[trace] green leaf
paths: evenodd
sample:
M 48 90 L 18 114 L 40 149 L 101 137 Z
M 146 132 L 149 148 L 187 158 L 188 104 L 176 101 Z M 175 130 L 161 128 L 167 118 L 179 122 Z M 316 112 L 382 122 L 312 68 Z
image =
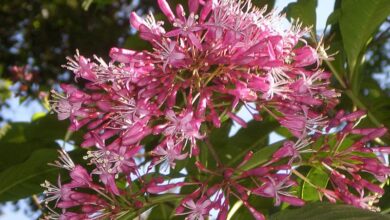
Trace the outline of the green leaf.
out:
M 46 165 L 50 162 L 52 162 L 58 157 L 57 151 L 53 149 L 41 149 L 32 153 L 29 159 L 22 163 L 11 167 L 5 170 L 0 173 L 0 202 L 17 200 L 43 191 L 42 187 L 40 185 L 45 179 L 52 182 L 56 182 L 57 174 L 59 173 L 59 169 Z
M 58 144 L 54 142 L 50 143 L 47 142 L 33 141 L 19 143 L 5 142 L 0 141 L 0 172 L 14 165 L 25 162 L 31 155 L 31 154 L 37 150 L 44 149 L 52 149 L 54 150 L 59 148 Z
M 269 133 L 277 127 L 278 123 L 275 121 L 268 120 L 260 121 L 251 120 L 248 124 L 246 128 L 241 128 L 233 137 L 227 138 L 227 134 L 226 130 L 229 129 L 230 131 L 230 127 L 224 128 L 225 131 L 222 131 L 223 135 L 211 135 L 212 139 L 210 140 L 212 144 L 217 152 L 223 163 L 229 163 L 230 166 L 242 159 L 248 151 L 260 147 L 266 146 L 268 142 Z
M 381 209 L 381 213 L 384 214 L 389 214 L 390 212 L 390 184 L 389 180 L 386 186 L 383 188 L 385 191 L 384 195 L 380 198 L 378 205 Z
M 350 73 L 354 73 L 359 57 L 361 54 L 363 49 L 367 44 L 370 38 L 380 25 L 390 14 L 390 0 L 374 0 L 370 1 L 364 0 L 343 0 L 341 3 L 341 11 L 339 21 L 341 33 L 343 40 L 344 47 L 349 65 Z
M 0 104 L 8 99 L 12 94 L 10 89 L 9 89 L 12 84 L 13 83 L 9 80 L 0 79 Z M 0 67 L 0 75 L 2 71 L 1 70 L 3 66 L 1 64 Z
M 297 2 L 289 3 L 283 11 L 285 11 L 287 16 L 291 22 L 292 17 L 294 20 L 298 19 L 301 21 L 304 26 L 308 27 L 312 26 L 315 33 L 316 29 L 316 14 L 317 0 L 298 0 Z
M 151 49 L 151 45 L 146 41 L 142 40 L 139 36 L 140 35 L 134 35 L 127 37 L 125 42 L 124 44 L 126 48 L 130 48 L 134 50 L 149 50 Z
M 269 220 L 290 220 L 294 219 L 315 220 L 328 220 L 332 219 L 336 220 L 351 220 L 349 219 L 358 220 L 389 220 L 390 218 L 384 215 L 366 210 L 361 209 L 351 206 L 343 204 L 316 203 L 315 203 L 311 203 L 301 208 L 292 210 L 285 210 L 277 213 L 271 216 Z
M 341 11 L 340 13 L 340 9 L 337 9 L 333 11 L 328 17 L 326 23 L 326 25 L 335 25 L 339 20 Z
M 154 207 L 151 212 L 147 219 L 154 220 L 154 219 L 167 220 L 171 218 L 171 215 L 173 211 L 173 206 L 168 205 L 164 203 L 163 203 Z
M 329 175 L 323 169 L 315 167 L 311 168 L 306 177 L 310 182 L 316 186 L 323 188 L 326 188 L 327 185 L 329 180 Z M 304 181 L 302 186 L 301 197 L 303 199 L 306 201 L 317 201 L 321 199 L 317 190 L 317 189 L 312 186 L 308 183 Z
M 1 128 L 1 132 L 0 141 L 2 142 L 17 143 L 21 143 L 26 141 L 25 133 L 26 127 L 28 123 L 20 122 L 17 122 L 13 123 L 6 124 Z
M 51 114 L 47 114 L 45 115 L 37 118 L 30 123 L 29 123 L 27 127 L 26 138 L 30 140 L 37 139 L 42 141 L 43 140 L 53 141 L 59 139 L 63 139 L 66 133 L 68 126 L 68 124 L 64 121 L 59 121 L 56 116 L 56 115 Z
M 35 150 L 46 148 L 51 149 L 56 149 L 59 147 L 55 140 L 64 139 L 67 129 L 67 125 L 64 121 L 60 122 L 54 115 L 47 114 L 39 117 L 37 115 L 31 123 L 19 122 L 6 124 L 3 128 L 0 143 L 0 171 L 17 164 L 26 161 Z
M 231 129 L 232 125 L 232 123 L 230 120 L 223 122 L 220 128 L 216 128 L 211 130 L 210 134 L 208 136 L 210 140 L 210 141 L 213 145 L 214 146 L 218 148 L 224 146 L 226 146 L 229 140 L 229 133 Z
M 274 152 L 282 145 L 283 141 L 279 141 L 279 142 L 273 144 L 269 146 L 265 147 L 254 153 L 252 157 L 247 163 L 243 165 L 240 169 L 245 170 L 253 169 L 254 168 L 268 161 Z
M 70 178 L 66 170 L 47 165 L 58 159 L 58 154 L 56 149 L 50 148 L 52 149 L 39 149 L 34 151 L 26 161 L 12 166 L 0 172 L 0 202 L 17 200 L 34 194 L 41 193 L 44 189 L 39 185 L 46 180 L 47 180 L 54 184 L 58 183 L 57 182 L 58 175 L 61 175 L 61 180 L 66 183 Z M 74 162 L 83 166 L 88 169 L 86 162 L 83 158 L 87 150 L 79 148 L 68 153 Z

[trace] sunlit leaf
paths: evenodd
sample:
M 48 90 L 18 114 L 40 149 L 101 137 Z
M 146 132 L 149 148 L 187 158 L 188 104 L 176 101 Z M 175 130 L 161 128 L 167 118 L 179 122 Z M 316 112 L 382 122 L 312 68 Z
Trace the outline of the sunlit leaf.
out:
M 42 149 L 36 151 L 32 153 L 31 157 L 25 162 L 11 167 L 5 170 L 0 173 L 0 202 L 5 201 L 17 200 L 43 191 L 42 187 L 39 185 L 46 179 L 52 182 L 55 182 L 59 171 L 57 168 L 48 166 L 47 163 L 54 161 L 58 155 L 55 149 Z
M 278 142 L 276 143 L 265 147 L 255 152 L 250 160 L 244 165 L 239 169 L 245 170 L 248 170 L 254 168 L 267 162 L 272 155 L 282 144 L 282 142 Z
M 312 26 L 315 33 L 316 27 L 316 14 L 317 0 L 299 0 L 296 2 L 291 3 L 283 10 L 286 12 L 287 16 L 290 20 L 292 19 L 297 20 L 298 18 L 301 23 L 306 27 L 310 27 Z
M 306 176 L 306 177 L 310 182 L 311 183 L 318 187 L 325 188 L 326 188 L 327 184 L 329 180 L 329 174 L 320 168 L 313 167 L 310 170 Z M 301 194 L 301 198 L 305 200 L 306 201 L 317 201 L 321 199 L 319 196 L 318 190 L 311 185 L 307 182 L 303 181 Z
M 380 24 L 390 15 L 390 1 L 386 0 L 377 0 L 373 1 L 361 0 L 343 0 L 341 3 L 341 11 L 339 20 L 341 33 L 345 51 L 346 52 L 351 74 L 355 70 L 358 60 L 358 58 L 361 54 L 363 49 L 372 35 L 377 29 Z

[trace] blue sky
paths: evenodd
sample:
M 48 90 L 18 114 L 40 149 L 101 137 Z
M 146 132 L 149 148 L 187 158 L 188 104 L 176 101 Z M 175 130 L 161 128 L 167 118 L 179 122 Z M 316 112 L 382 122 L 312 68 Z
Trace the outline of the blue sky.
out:
M 13 98 L 8 102 L 12 108 L 0 111 L 0 115 L 4 116 L 4 118 L 9 119 L 13 121 L 29 121 L 34 113 L 44 111 L 44 108 L 37 103 L 32 103 L 28 105 L 20 105 L 17 98 Z M 317 29 L 321 32 L 324 28 L 326 23 L 326 19 L 333 10 L 334 0 L 318 0 L 317 15 Z M 35 219 L 36 217 L 30 217 L 24 214 L 22 210 L 16 211 L 12 209 L 12 205 L 8 204 L 4 208 L 0 209 L 3 211 L 3 215 L 0 215 L 0 220 L 26 220 Z M 293 0 L 276 0 L 276 8 L 281 11 L 285 6 L 292 2 L 296 2 Z M 22 202 L 22 208 L 26 204 Z

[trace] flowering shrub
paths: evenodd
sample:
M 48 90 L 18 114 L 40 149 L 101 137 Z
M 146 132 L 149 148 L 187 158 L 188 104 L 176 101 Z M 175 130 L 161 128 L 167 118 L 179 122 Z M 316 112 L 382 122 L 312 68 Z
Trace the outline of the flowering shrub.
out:
M 322 61 L 329 59 L 322 46 L 312 47 L 303 38 L 309 30 L 296 24 L 284 29 L 281 24 L 283 17 L 273 12 L 265 15 L 265 10 L 252 6 L 250 1 L 220 0 L 189 0 L 187 13 L 183 5 L 177 5 L 174 12 L 166 0 L 158 0 L 158 4 L 169 22 L 156 21 L 152 14 L 143 19 L 133 12 L 130 18 L 131 26 L 138 31 L 141 38 L 153 45 L 153 51 L 137 51 L 121 48 L 112 48 L 110 52 L 111 59 L 108 63 L 97 57 L 92 60 L 77 53 L 64 66 L 75 74 L 75 79 L 86 81 L 85 88 L 80 88 L 70 85 L 61 85 L 63 95 L 55 91 L 51 106 L 61 120 L 69 119 L 71 123 L 70 130 L 75 131 L 85 127 L 86 131 L 81 147 L 89 149 L 84 159 L 88 161 L 88 166 L 76 165 L 64 151 L 54 165 L 69 170 L 70 181 L 63 182 L 59 176 L 57 186 L 48 182 L 44 183 L 47 207 L 51 212 L 46 219 L 131 219 L 164 202 L 172 202 L 176 205 L 175 214 L 191 220 L 206 218 L 214 212 L 218 219 L 227 219 L 228 213 L 236 203 L 244 205 L 255 219 L 265 219 L 262 208 L 252 201 L 257 197 L 273 199 L 275 207 L 285 203 L 295 206 L 302 206 L 306 201 L 295 191 L 302 185 L 317 191 L 319 200 L 326 199 L 334 203 L 339 201 L 365 209 L 376 210 L 374 204 L 384 192 L 380 185 L 387 180 L 390 172 L 383 155 L 390 152 L 390 148 L 377 146 L 374 141 L 386 133 L 386 128 L 359 128 L 358 125 L 365 113 L 361 110 L 350 113 L 332 111 L 338 102 L 338 93 L 329 86 L 331 74 L 319 68 Z M 244 128 L 248 125 L 237 113 L 240 108 L 245 108 L 259 124 L 264 120 L 275 120 L 292 134 L 291 139 L 263 149 L 272 153 L 246 151 L 235 157 L 230 164 L 221 159 L 209 135 L 214 131 L 233 121 Z M 327 176 L 323 183 L 306 178 L 300 170 L 310 168 Z

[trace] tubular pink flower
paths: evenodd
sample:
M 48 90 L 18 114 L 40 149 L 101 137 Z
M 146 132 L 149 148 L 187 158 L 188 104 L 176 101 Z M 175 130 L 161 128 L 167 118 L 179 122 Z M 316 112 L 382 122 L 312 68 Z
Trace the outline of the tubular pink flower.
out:
M 300 177 L 294 169 L 307 159 L 303 154 L 317 152 L 312 154 L 308 163 L 315 163 L 331 177 L 327 189 L 317 189 L 332 202 L 341 201 L 360 207 L 372 209 L 370 205 L 376 199 L 371 195 L 384 193 L 376 183 L 385 181 L 390 174 L 390 169 L 382 156 L 390 150 L 372 144 L 372 140 L 379 138 L 388 131 L 384 128 L 358 128 L 356 123 L 365 115 L 362 111 L 347 114 L 343 111 L 338 112 L 334 118 L 328 118 L 338 102 L 338 93 L 330 87 L 331 74 L 318 68 L 322 60 L 329 59 L 309 45 L 300 46 L 299 42 L 307 30 L 294 23 L 290 29 L 280 28 L 281 16 L 274 13 L 265 14 L 266 10 L 253 7 L 250 1 L 220 0 L 188 0 L 188 11 L 181 5 L 176 5 L 174 13 L 166 0 L 156 0 L 162 12 L 172 24 L 172 29 L 165 29 L 164 22 L 156 20 L 152 13 L 143 19 L 134 12 L 130 13 L 130 25 L 139 32 L 140 38 L 150 43 L 152 51 L 137 51 L 126 48 L 112 48 L 109 52 L 110 60 L 106 61 L 96 56 L 92 59 L 81 56 L 77 50 L 74 58 L 69 58 L 65 68 L 74 73 L 75 79 L 83 78 L 83 87 L 61 85 L 64 94 L 53 93 L 52 108 L 61 120 L 70 119 L 70 130 L 78 130 L 83 127 L 86 131 L 81 146 L 89 149 L 85 158 L 92 171 L 74 163 L 65 153 L 53 164 L 69 171 L 71 182 L 55 187 L 48 183 L 43 184 L 48 188 L 46 202 L 54 202 L 64 210 L 62 214 L 52 213 L 57 218 L 90 218 L 97 219 L 116 218 L 130 210 L 135 213 L 150 208 L 154 198 L 149 199 L 177 187 L 189 188 L 195 184 L 197 188 L 187 194 L 181 193 L 183 197 L 175 214 L 186 215 L 186 219 L 205 219 L 213 208 L 218 211 L 218 220 L 227 218 L 232 197 L 241 200 L 255 219 L 266 219 L 250 202 L 253 196 L 275 199 L 275 206 L 283 202 L 299 206 L 305 203 L 290 192 L 296 184 L 295 177 Z M 287 140 L 264 161 L 253 167 L 253 153 L 249 153 L 233 167 L 228 167 L 218 155 L 219 151 L 213 152 L 211 141 L 207 137 L 214 128 L 224 127 L 234 121 L 244 128 L 248 125 L 236 112 L 244 106 L 256 121 L 268 120 L 265 115 L 269 115 L 298 139 L 293 141 Z M 215 158 L 215 164 L 205 163 L 196 158 L 185 164 L 192 166 L 200 172 L 217 177 L 208 182 L 203 175 L 191 176 L 192 169 L 187 169 L 186 180 L 178 180 L 160 173 L 169 165 L 176 174 L 175 165 L 204 150 Z M 351 133 L 357 139 L 347 143 Z M 365 176 L 373 176 L 377 181 L 372 181 Z
M 161 158 L 158 163 L 165 161 L 169 164 L 170 167 L 174 169 L 175 167 L 175 161 L 178 160 L 183 160 L 187 158 L 188 154 L 186 153 L 181 153 L 182 148 L 180 144 L 179 145 L 175 145 L 173 140 L 171 139 L 170 139 L 166 141 L 166 146 L 164 147 L 160 145 L 155 148 L 152 152 L 153 155 L 161 157 Z
M 199 8 L 200 2 L 199 4 L 199 0 L 191 0 L 193 1 L 188 1 L 188 6 L 190 13 L 192 13 L 196 14 Z
M 155 194 L 161 193 L 183 185 L 183 183 L 177 183 L 173 184 L 159 185 L 154 185 L 148 186 L 146 190 L 148 193 Z
M 294 60 L 295 61 L 294 64 L 295 67 L 303 67 L 308 66 L 314 64 L 319 61 L 318 55 L 314 48 L 313 48 L 309 46 L 306 46 L 299 48 L 294 51 L 295 55 Z
M 248 209 L 254 218 L 256 220 L 265 220 L 265 216 L 261 213 L 255 209 L 255 208 L 248 204 L 248 202 L 244 202 L 244 204 Z
M 140 27 L 143 23 L 144 25 L 143 19 L 138 16 L 135 12 L 132 12 L 130 15 L 129 21 L 132 27 L 139 31 L 140 29 Z
M 210 205 L 211 205 L 211 201 L 209 200 L 203 200 L 205 201 L 200 200 L 195 203 L 195 201 L 191 199 L 187 201 L 182 204 L 185 208 L 189 209 L 189 211 L 184 213 L 180 213 L 180 215 L 184 215 L 182 214 L 188 215 L 186 218 L 186 219 L 191 220 L 200 220 L 204 219 L 204 216 L 208 214 L 211 208 Z
M 166 0 L 157 0 L 159 6 L 161 10 L 165 15 L 168 19 L 169 21 L 173 22 L 175 18 L 175 16 L 172 11 L 169 5 Z

